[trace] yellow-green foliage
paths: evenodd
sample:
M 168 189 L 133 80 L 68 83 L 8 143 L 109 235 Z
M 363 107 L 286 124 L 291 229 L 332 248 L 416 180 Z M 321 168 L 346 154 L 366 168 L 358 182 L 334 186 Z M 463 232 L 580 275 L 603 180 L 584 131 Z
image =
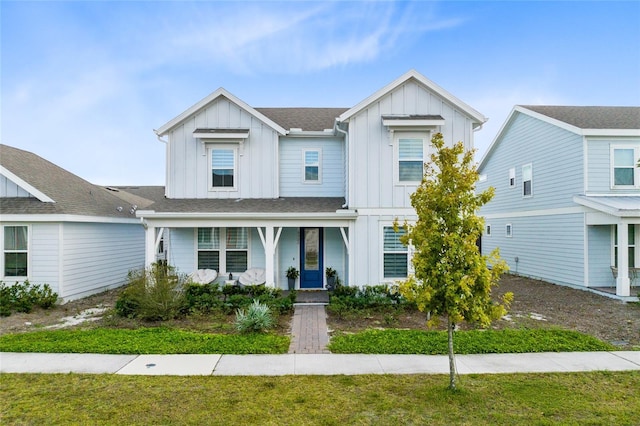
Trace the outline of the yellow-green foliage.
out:
M 493 187 L 479 194 L 474 193 L 478 175 L 474 164 L 472 151 L 464 152 L 463 143 L 459 142 L 452 147 L 446 147 L 442 135 L 438 133 L 433 136 L 432 143 L 437 150 L 431 157 L 431 163 L 425 163 L 425 173 L 421 184 L 411 197 L 411 202 L 417 213 L 418 219 L 414 225 L 404 224 L 408 232 L 401 239 L 406 244 L 412 243 L 416 250 L 412 260 L 416 274 L 400 285 L 400 293 L 410 301 L 415 302 L 422 312 L 432 312 L 434 321 L 441 315 L 447 316 L 450 322 L 455 324 L 464 320 L 486 326 L 493 320 L 504 315 L 513 295 L 507 293 L 499 304 L 491 300 L 491 290 L 497 283 L 501 274 L 509 268 L 500 258 L 497 249 L 488 256 L 481 256 L 476 243 L 482 232 L 484 224 L 483 219 L 476 214 L 479 208 L 490 200 L 494 194 Z

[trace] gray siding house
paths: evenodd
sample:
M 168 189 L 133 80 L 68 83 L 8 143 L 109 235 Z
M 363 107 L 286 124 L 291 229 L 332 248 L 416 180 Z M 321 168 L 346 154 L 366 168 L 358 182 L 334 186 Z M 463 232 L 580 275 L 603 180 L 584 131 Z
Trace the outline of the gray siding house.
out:
M 564 285 L 615 292 L 620 297 L 630 297 L 632 286 L 639 286 L 638 268 L 640 264 L 640 170 L 637 166 L 640 156 L 640 107 L 520 106 L 516 105 L 479 165 L 481 177 L 478 190 L 495 187 L 495 198 L 480 210 L 485 219 L 486 229 L 482 239 L 482 249 L 486 253 L 498 246 L 512 272 Z
M 394 218 L 411 221 L 417 218 L 408 198 L 421 182 L 423 166 L 432 151 L 430 142 L 433 132 L 442 132 L 448 144 L 462 140 L 467 149 L 472 149 L 474 132 L 487 120 L 484 116 L 416 71 L 411 70 L 354 106 L 342 108 L 254 108 L 221 87 L 156 130 L 157 137 L 166 145 L 166 198 L 137 211 L 146 228 L 146 263 L 150 264 L 160 257 L 186 274 L 201 269 L 215 269 L 219 274 L 218 282 L 223 282 L 250 268 L 264 268 L 267 286 L 286 288 L 286 271 L 291 265 L 301 271 L 297 289 L 322 289 L 326 287 L 325 267 L 334 268 L 344 283 L 357 286 L 387 282 L 406 277 L 410 270 L 410 252 L 399 241 L 400 235 L 391 228 Z
M 27 280 L 34 284 L 49 284 L 64 302 L 123 285 L 130 269 L 142 268 L 144 264 L 144 229 L 135 215 L 135 206 L 144 206 L 151 201 L 115 189 L 109 190 L 92 184 L 32 153 L 0 144 L 0 280 L 9 285 Z

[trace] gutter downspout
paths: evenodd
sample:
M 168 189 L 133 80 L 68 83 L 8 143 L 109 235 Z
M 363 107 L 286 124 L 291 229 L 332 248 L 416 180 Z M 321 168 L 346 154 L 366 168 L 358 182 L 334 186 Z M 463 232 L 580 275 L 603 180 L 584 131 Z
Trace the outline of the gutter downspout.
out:
M 339 126 L 340 123 L 336 117 L 335 125 L 335 129 L 339 132 L 343 134 L 345 138 L 345 157 L 346 155 L 345 162 L 346 173 L 345 180 L 345 203 L 340 207 L 347 208 L 349 204 L 349 193 L 350 175 L 349 177 L 350 171 L 349 162 L 348 145 L 349 141 L 348 140 L 348 131 L 342 130 Z

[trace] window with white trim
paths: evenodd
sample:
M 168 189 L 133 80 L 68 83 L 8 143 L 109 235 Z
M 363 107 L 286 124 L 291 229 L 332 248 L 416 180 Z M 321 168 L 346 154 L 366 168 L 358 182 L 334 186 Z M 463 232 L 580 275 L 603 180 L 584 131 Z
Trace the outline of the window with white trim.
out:
M 222 273 L 240 273 L 248 270 L 248 228 L 197 228 L 197 269 L 212 269 Z
M 224 148 L 211 148 L 211 178 L 210 185 L 213 190 L 226 189 L 233 189 L 236 187 L 237 175 L 236 159 L 237 155 L 237 149 L 233 148 Z
M 3 273 L 5 277 L 28 277 L 28 226 L 5 226 L 3 230 L 4 232 L 4 244 L 3 248 L 4 252 L 4 269 Z
M 399 134 L 397 138 L 398 174 L 397 178 L 399 182 L 420 182 L 423 176 L 424 154 L 424 138 L 418 137 L 413 137 L 413 135 L 403 135 Z
M 321 170 L 320 166 L 321 162 L 321 152 L 318 150 L 304 150 L 303 153 L 304 168 L 303 173 L 303 179 L 304 183 L 321 183 Z
M 396 233 L 392 226 L 383 226 L 383 278 L 406 278 L 408 273 L 408 261 L 409 263 L 408 248 L 400 241 L 400 237 L 406 234 L 406 230 L 400 227 Z
M 516 186 L 516 169 L 514 168 L 510 168 L 509 171 L 509 175 L 508 186 L 511 188 L 515 188 Z
M 532 197 L 532 164 L 530 163 L 522 166 L 522 182 L 523 180 L 522 187 L 523 191 L 522 193 L 523 197 Z
M 512 238 L 512 224 L 506 224 L 506 229 L 505 227 L 506 233 L 506 237 Z
M 640 186 L 640 174 L 638 171 L 636 166 L 640 156 L 640 148 L 634 147 L 611 147 L 611 179 L 612 188 L 631 188 Z
M 629 224 L 628 227 L 628 268 L 635 268 L 637 264 L 636 261 L 636 226 Z M 614 247 L 613 254 L 613 263 L 614 267 L 618 268 L 618 230 L 616 225 L 613 225 L 613 243 Z
M 487 224 L 485 230 L 485 235 L 487 236 L 491 236 L 491 225 L 489 224 Z

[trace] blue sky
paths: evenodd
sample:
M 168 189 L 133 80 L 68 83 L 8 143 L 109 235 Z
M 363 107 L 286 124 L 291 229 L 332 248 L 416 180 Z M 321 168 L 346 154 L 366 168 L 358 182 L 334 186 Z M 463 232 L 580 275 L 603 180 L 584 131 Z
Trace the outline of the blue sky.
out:
M 164 185 L 165 152 L 152 131 L 221 86 L 254 107 L 284 106 L 350 107 L 411 69 L 415 69 L 491 119 L 475 137 L 479 160 L 515 104 L 592 105 L 640 105 L 640 2 L 461 2 L 453 1 L 431 2 L 247 2 L 22 2 L 2 1 L 0 5 L 1 23 L 1 142 L 35 153 L 96 184 Z

